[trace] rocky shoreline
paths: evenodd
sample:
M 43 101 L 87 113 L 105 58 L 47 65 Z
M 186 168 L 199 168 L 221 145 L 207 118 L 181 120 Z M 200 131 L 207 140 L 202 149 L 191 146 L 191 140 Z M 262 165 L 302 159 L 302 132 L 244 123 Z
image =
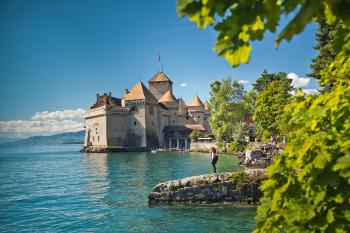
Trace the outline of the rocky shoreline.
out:
M 236 153 L 236 155 L 239 159 L 240 160 L 240 164 L 248 168 L 267 168 L 273 161 L 274 157 L 280 155 L 284 146 L 282 144 L 278 144 L 269 142 L 270 143 L 263 143 L 258 145 L 253 148 L 255 149 L 247 150 L 244 152 L 240 152 Z
M 143 148 L 123 147 L 112 147 L 108 148 L 104 147 L 100 147 L 84 146 L 80 151 L 80 152 L 87 153 L 102 153 L 119 152 L 142 152 L 149 151 L 152 149 L 147 148 Z
M 244 172 L 236 172 L 216 173 L 190 177 L 161 183 L 154 187 L 152 191 L 149 194 L 148 199 L 149 203 L 200 203 L 204 204 L 209 203 L 235 203 L 251 205 L 255 205 L 259 203 L 259 199 L 263 195 L 259 189 L 260 184 L 266 177 L 265 173 L 266 173 L 265 169 L 251 169 Z

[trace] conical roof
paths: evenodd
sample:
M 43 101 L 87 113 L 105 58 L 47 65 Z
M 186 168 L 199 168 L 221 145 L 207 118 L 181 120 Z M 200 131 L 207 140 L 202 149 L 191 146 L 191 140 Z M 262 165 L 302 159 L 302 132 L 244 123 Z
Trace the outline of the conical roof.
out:
M 179 107 L 186 108 L 187 108 L 187 106 L 185 102 L 181 97 L 179 100 Z
M 125 94 L 123 98 L 126 100 L 156 100 L 156 99 L 143 83 L 140 81 L 131 89 L 129 93 Z
M 204 105 L 198 96 L 197 96 L 191 101 L 191 103 L 187 105 L 190 107 L 204 107 Z
M 177 100 L 173 94 L 171 89 L 167 91 L 158 101 L 159 102 L 165 103 L 170 102 L 176 102 Z
M 158 72 L 148 81 L 149 83 L 156 82 L 166 81 L 172 83 L 173 83 L 166 75 L 165 73 L 161 71 L 162 72 Z
M 183 100 L 182 98 L 179 99 L 179 103 L 178 114 L 181 115 L 186 115 L 187 109 L 186 111 L 187 106 Z
M 210 110 L 209 102 L 207 100 L 204 104 L 205 111 L 206 110 Z

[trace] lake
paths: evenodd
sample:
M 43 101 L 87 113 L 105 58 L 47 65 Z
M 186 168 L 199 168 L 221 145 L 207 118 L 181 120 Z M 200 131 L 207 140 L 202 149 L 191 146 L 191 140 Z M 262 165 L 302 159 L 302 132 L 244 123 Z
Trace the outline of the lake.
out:
M 152 188 L 160 182 L 196 175 L 211 173 L 210 154 L 192 153 L 181 154 L 175 153 L 127 153 L 85 154 L 78 152 L 82 145 L 52 145 L 44 146 L 0 147 L 0 232 L 80 232 L 84 231 L 95 232 L 221 232 L 249 232 L 254 228 L 256 208 L 252 207 L 241 207 L 225 204 L 199 205 L 183 204 L 161 205 L 149 205 L 147 197 Z M 235 157 L 220 156 L 217 166 L 218 172 L 242 170 Z

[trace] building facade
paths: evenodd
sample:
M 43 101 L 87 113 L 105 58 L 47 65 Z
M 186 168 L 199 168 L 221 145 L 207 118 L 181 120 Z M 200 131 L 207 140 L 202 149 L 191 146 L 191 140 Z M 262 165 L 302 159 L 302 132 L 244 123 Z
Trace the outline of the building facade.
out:
M 111 150 L 121 148 L 138 149 L 143 148 L 147 149 L 152 148 L 181 148 L 188 149 L 190 144 L 189 135 L 193 130 L 207 132 L 211 131 L 209 124 L 210 115 L 209 102 L 203 103 L 197 95 L 190 104 L 186 104 L 182 98 L 178 99 L 173 95 L 172 82 L 164 72 L 158 72 L 148 81 L 149 85 L 148 89 L 140 80 L 131 90 L 125 89 L 124 97 L 120 98 L 111 97 L 111 93 L 101 95 L 97 94 L 96 101 L 85 114 L 86 130 L 84 148 L 91 148 L 92 150 L 98 148 Z

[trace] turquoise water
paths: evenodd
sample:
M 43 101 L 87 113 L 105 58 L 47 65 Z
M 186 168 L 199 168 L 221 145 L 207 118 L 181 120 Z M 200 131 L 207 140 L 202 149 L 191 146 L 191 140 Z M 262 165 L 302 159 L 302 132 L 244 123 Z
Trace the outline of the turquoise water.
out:
M 255 208 L 241 207 L 235 207 L 231 205 L 148 205 L 147 200 L 147 195 L 157 183 L 189 176 L 202 174 L 211 172 L 210 158 L 208 154 L 191 153 L 182 155 L 177 153 L 160 153 L 156 154 L 142 153 L 85 154 L 78 152 L 81 145 L 61 145 L 51 146 L 0 147 L 0 232 L 84 232 L 88 231 L 107 232 L 250 232 L 254 226 Z M 218 171 L 236 171 L 240 169 L 235 158 L 220 156 L 218 163 Z

